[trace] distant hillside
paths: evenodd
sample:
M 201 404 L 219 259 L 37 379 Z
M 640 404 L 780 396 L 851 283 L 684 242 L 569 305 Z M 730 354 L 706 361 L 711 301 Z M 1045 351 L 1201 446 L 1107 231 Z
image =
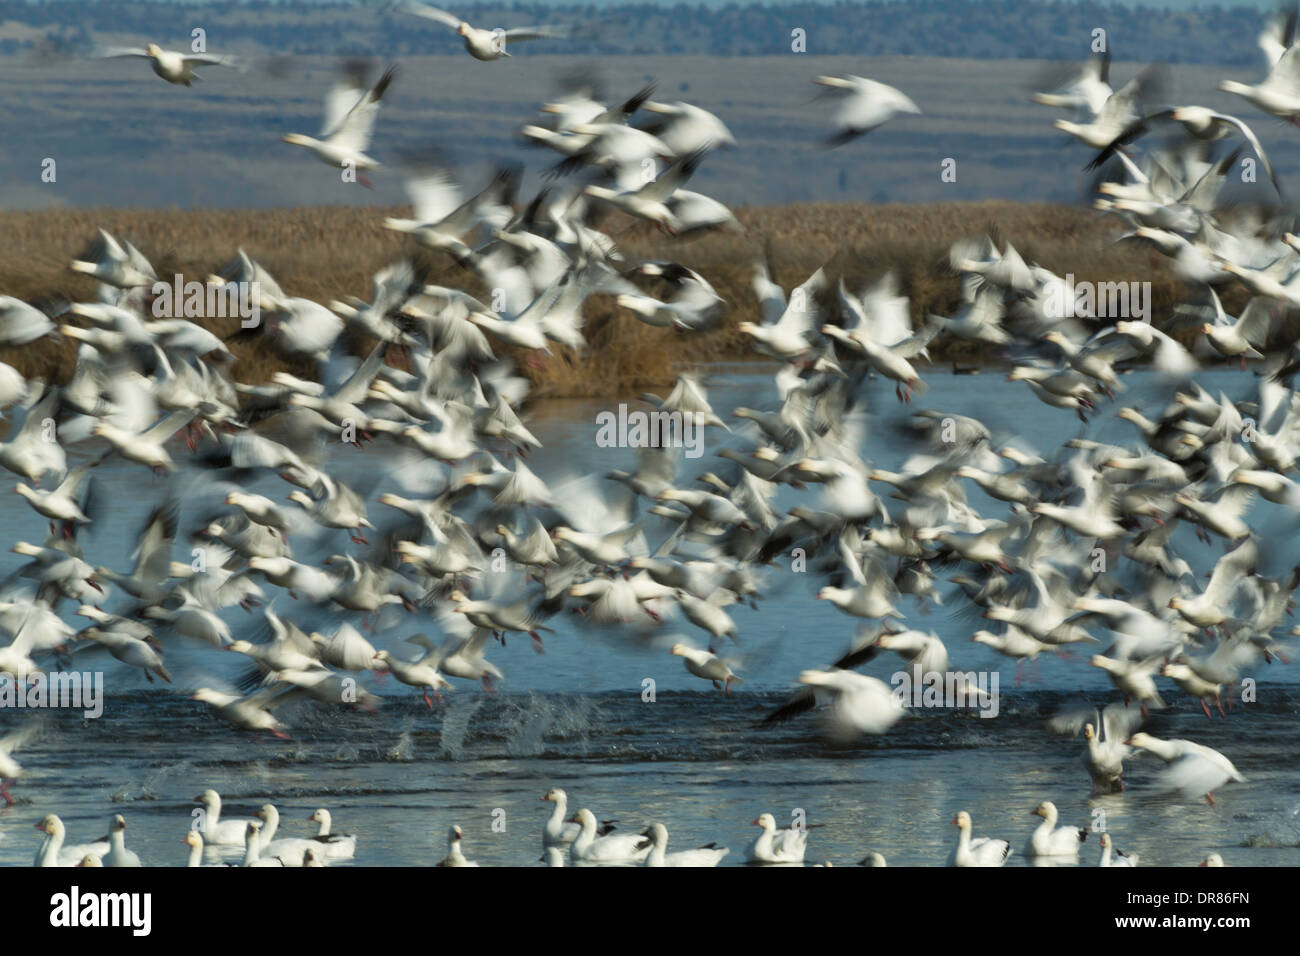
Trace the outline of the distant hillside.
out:
M 521 44 L 518 56 L 559 53 L 587 56 L 628 54 L 771 55 L 791 52 L 792 30 L 804 30 L 808 55 L 923 55 L 974 59 L 1077 58 L 1085 54 L 1094 28 L 1106 29 L 1116 58 L 1177 63 L 1243 64 L 1261 62 L 1254 42 L 1268 11 L 1253 7 L 1215 6 L 1193 9 L 1015 0 L 896 0 L 877 3 L 791 3 L 737 6 L 621 4 L 611 6 L 567 4 L 452 4 L 458 14 L 483 27 L 565 22 L 580 25 L 576 35 L 564 43 Z M 389 9 L 387 3 L 161 3 L 108 0 L 31 4 L 25 0 L 0 1 L 0 56 L 46 47 L 78 51 L 111 34 L 175 45 L 187 40 L 193 27 L 204 27 L 211 47 L 244 52 L 396 56 L 458 51 L 458 39 L 447 29 Z

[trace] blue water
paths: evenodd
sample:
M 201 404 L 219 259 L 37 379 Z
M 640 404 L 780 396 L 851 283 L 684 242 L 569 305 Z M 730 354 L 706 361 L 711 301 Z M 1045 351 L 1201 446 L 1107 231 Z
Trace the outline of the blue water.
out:
M 1016 686 L 1014 667 L 968 637 L 979 623 L 954 615 L 956 597 L 923 615 L 905 598 L 906 623 L 944 637 L 956 669 L 1000 672 L 1000 712 L 994 720 L 949 710 L 917 710 L 885 736 L 842 746 L 825 742 L 812 715 L 769 728 L 757 722 L 784 698 L 801 668 L 827 666 L 854 635 L 859 622 L 812 598 L 824 579 L 778 561 L 765 578 L 758 610 L 734 604 L 739 646 L 725 652 L 746 681 L 728 698 L 689 674 L 666 649 L 681 636 L 702 646 L 707 638 L 682 618 L 641 636 L 583 629 L 567 613 L 554 617 L 542 656 L 517 637 L 488 653 L 507 678 L 495 695 L 462 681 L 432 712 L 409 688 L 363 680 L 387 700 L 377 715 L 293 705 L 282 714 L 293 741 L 253 737 L 215 721 L 186 691 L 238 675 L 241 658 L 164 639 L 175 686 L 160 690 L 109 658 L 82 658 L 105 672 L 107 702 L 99 720 L 50 710 L 46 734 L 17 755 L 28 771 L 12 788 L 18 805 L 0 812 L 0 864 L 29 864 L 38 842 L 31 825 L 48 811 L 62 815 L 74 843 L 100 836 L 113 812 L 128 817 L 128 842 L 149 865 L 181 864 L 193 797 L 208 786 L 224 794 L 228 814 L 248 815 L 266 801 L 280 807 L 285 835 L 308 833 L 304 817 L 320 805 L 332 810 L 337 831 L 359 834 L 358 864 L 421 865 L 442 859 L 447 825 L 462 825 L 467 856 L 486 864 L 536 865 L 547 787 L 565 787 L 572 802 L 632 830 L 659 819 L 669 827 L 670 850 L 714 841 L 732 848 L 730 865 L 757 831 L 748 823 L 765 810 L 787 823 L 798 809 L 814 824 L 807 860 L 850 864 L 875 849 L 896 865 L 942 864 L 956 831 L 948 822 L 960 808 L 973 813 L 976 834 L 1007 838 L 1019 852 L 1037 819 L 1028 815 L 1041 799 L 1056 802 L 1064 824 L 1105 824 L 1119 849 L 1140 854 L 1143 865 L 1190 865 L 1216 850 L 1232 865 L 1300 865 L 1300 757 L 1293 733 L 1300 697 L 1296 664 L 1259 665 L 1258 700 L 1212 720 L 1170 686 L 1170 710 L 1154 715 L 1147 729 L 1160 737 L 1188 737 L 1223 751 L 1249 781 L 1219 791 L 1217 807 L 1156 794 L 1150 785 L 1161 764 L 1148 754 L 1132 761 L 1128 793 L 1091 799 L 1080 741 L 1055 737 L 1042 724 L 1061 704 L 1082 696 L 1100 705 L 1116 698 L 1108 681 L 1079 654 L 1042 658 Z M 956 377 L 934 368 L 928 394 L 902 407 L 884 382 L 866 390 L 870 421 L 863 457 L 891 469 L 917 449 L 894 427 L 917 407 L 978 415 L 1000 438 L 1015 434 L 1045 454 L 1076 434 L 1135 444 L 1137 432 L 1112 416 L 1122 402 L 1153 414 L 1166 394 L 1141 372 L 1125 377 L 1126 391 L 1085 429 L 1073 414 L 1039 405 L 997 372 Z M 211 511 L 214 496 L 185 468 L 172 484 L 112 461 L 99 470 L 115 507 L 84 542 L 88 561 L 126 570 L 134 532 L 150 506 L 171 488 L 181 496 L 183 530 Z M 616 401 L 544 403 L 529 424 L 545 445 L 529 462 L 542 477 L 628 466 L 632 452 L 594 447 L 596 412 L 618 407 Z M 717 369 L 708 383 L 718 413 L 771 398 L 770 368 Z M 12 539 L 43 540 L 45 522 L 15 496 L 4 496 L 0 522 Z M 384 617 L 375 643 L 413 657 L 401 637 L 437 629 L 427 615 Z M 392 451 L 377 443 L 360 452 L 344 447 L 331 466 L 346 477 L 392 466 Z M 310 631 L 362 616 L 322 613 L 279 595 L 274 609 Z M 1250 375 L 1215 370 L 1198 377 L 1207 389 L 1242 399 L 1254 388 Z M 1179 530 L 1177 550 L 1204 571 L 1222 551 Z M 710 468 L 719 448 L 743 442 L 710 431 L 703 459 L 683 465 L 679 484 Z M 1279 540 L 1267 555 L 1269 574 L 1297 562 Z M 225 611 L 236 636 L 259 625 L 259 614 Z M 1259 501 L 1250 516 L 1257 528 L 1277 518 L 1275 507 Z M 317 557 L 349 546 L 341 531 L 320 542 Z M 865 669 L 886 680 L 899 666 L 883 656 Z M 0 736 L 30 715 L 0 709 Z M 988 515 L 1006 512 L 971 489 L 971 503 Z M 813 495 L 783 488 L 778 511 Z M 257 488 L 280 499 L 288 489 L 272 478 Z M 670 530 L 650 520 L 651 546 Z M 1096 862 L 1095 836 L 1084 847 L 1083 862 Z M 654 680 L 655 700 L 642 699 L 645 678 Z

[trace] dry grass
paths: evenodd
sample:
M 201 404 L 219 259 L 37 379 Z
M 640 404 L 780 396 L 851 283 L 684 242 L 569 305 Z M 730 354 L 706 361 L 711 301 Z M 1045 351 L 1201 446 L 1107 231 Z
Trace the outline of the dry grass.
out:
M 950 314 L 959 300 L 959 282 L 945 264 L 952 240 L 985 232 L 1014 243 L 1026 258 L 1061 274 L 1072 271 L 1078 280 L 1151 281 L 1154 319 L 1165 317 L 1184 291 L 1155 254 L 1129 243 L 1115 245 L 1116 226 L 1088 210 L 1056 205 L 989 202 L 919 205 L 816 204 L 739 209 L 745 231 L 674 240 L 614 214 L 604 223 L 629 261 L 671 257 L 706 276 L 731 306 L 726 322 L 711 334 L 691 335 L 646 326 L 601 295 L 587 303 L 588 352 L 578 355 L 564 351 L 519 362 L 542 396 L 605 396 L 668 383 L 678 368 L 703 362 L 750 357 L 746 339 L 734 327 L 756 313 L 750 282 L 755 260 L 766 253 L 776 280 L 787 288 L 803 281 L 817 266 L 826 265 L 833 280 L 843 275 L 852 288 L 889 269 L 897 270 L 917 321 L 927 313 Z M 368 296 L 371 275 L 386 264 L 415 252 L 408 240 L 381 227 L 382 218 L 398 211 L 371 207 L 317 207 L 263 210 L 164 210 L 88 209 L 0 213 L 0 228 L 8 241 L 0 265 L 0 291 L 49 309 L 60 302 L 93 299 L 95 282 L 66 268 L 101 227 L 136 244 L 151 259 L 160 278 L 204 279 L 242 247 L 271 271 L 288 293 L 324 302 L 347 295 Z M 52 381 L 66 381 L 74 358 L 73 342 L 45 340 L 26 347 L 0 350 L 0 360 Z M 231 340 L 236 380 L 258 383 L 280 368 L 309 373 L 303 363 L 284 363 L 255 340 Z M 425 261 L 433 281 L 484 293 L 476 277 L 444 257 Z M 979 359 L 958 344 L 935 358 Z M 222 335 L 233 332 L 237 320 L 215 320 L 208 324 Z M 364 341 L 348 341 L 355 351 L 368 347 Z

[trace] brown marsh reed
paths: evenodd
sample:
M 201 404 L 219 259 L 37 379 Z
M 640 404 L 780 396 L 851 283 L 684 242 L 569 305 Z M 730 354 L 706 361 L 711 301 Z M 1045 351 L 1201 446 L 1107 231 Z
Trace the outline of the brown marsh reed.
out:
M 788 290 L 824 264 L 833 283 L 842 277 L 852 290 L 891 269 L 896 270 L 916 323 L 930 313 L 949 315 L 960 300 L 960 282 L 947 264 L 947 249 L 955 239 L 987 233 L 1014 244 L 1026 259 L 1081 281 L 1151 281 L 1153 319 L 1160 323 L 1186 294 L 1158 254 L 1142 244 L 1113 242 L 1121 229 L 1092 210 L 1065 206 L 991 201 L 917 205 L 813 204 L 737 209 L 743 229 L 676 239 L 611 212 L 600 226 L 614 236 L 628 265 L 647 259 L 673 259 L 703 274 L 730 305 L 725 320 L 713 332 L 692 334 L 644 325 L 606 295 L 592 296 L 585 309 L 588 349 L 581 354 L 556 346 L 552 355 L 514 356 L 539 398 L 612 396 L 669 383 L 679 369 L 715 361 L 753 358 L 747 339 L 735 326 L 757 314 L 751 283 L 755 261 L 766 255 L 774 279 Z M 101 228 L 138 246 L 166 282 L 179 272 L 188 280 L 201 280 L 227 262 L 240 246 L 264 265 L 289 294 L 325 302 L 348 295 L 369 297 L 371 275 L 389 263 L 409 256 L 428 269 L 429 281 L 457 286 L 482 297 L 486 291 L 476 276 L 444 255 L 430 256 L 381 224 L 384 216 L 401 214 L 392 208 L 326 207 L 250 210 L 63 209 L 0 213 L 0 228 L 7 239 L 0 261 L 0 291 L 53 312 L 63 302 L 93 300 L 95 282 L 66 268 Z M 73 341 L 48 337 L 26 347 L 0 349 L 0 360 L 48 381 L 66 382 L 76 354 Z M 310 363 L 284 361 L 252 338 L 230 339 L 236 381 L 258 384 L 280 369 L 311 375 Z M 988 358 L 958 342 L 932 351 L 936 361 L 978 361 Z M 196 320 L 224 336 L 236 331 L 237 319 Z M 358 353 L 370 345 L 354 335 L 345 341 Z M 652 294 L 662 291 L 637 279 Z

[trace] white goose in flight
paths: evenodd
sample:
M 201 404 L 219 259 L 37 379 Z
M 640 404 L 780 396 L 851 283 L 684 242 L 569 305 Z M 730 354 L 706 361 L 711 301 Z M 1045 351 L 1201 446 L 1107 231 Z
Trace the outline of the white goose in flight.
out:
M 825 145 L 832 146 L 842 145 L 857 137 L 870 132 L 900 114 L 921 114 L 921 110 L 908 96 L 892 86 L 859 76 L 818 76 L 813 80 L 817 84 L 831 89 L 846 91 L 841 103 L 832 120 L 835 131 Z
M 1239 96 L 1269 115 L 1291 122 L 1300 114 L 1300 52 L 1295 44 L 1296 13 L 1293 9 L 1272 19 L 1259 38 L 1259 44 L 1269 64 L 1270 71 L 1263 81 L 1253 86 L 1227 79 L 1219 84 L 1219 90 Z
M 166 50 L 153 43 L 149 43 L 143 48 L 111 48 L 101 55 L 106 58 L 119 58 L 128 57 L 149 59 L 154 73 L 169 83 L 189 87 L 196 79 L 201 79 L 194 71 L 195 67 L 201 65 L 235 66 L 236 62 L 232 57 L 211 55 L 206 53 L 188 53 Z
M 374 86 L 366 88 L 357 76 L 348 77 L 336 84 L 327 95 L 325 102 L 325 117 L 319 139 L 296 133 L 285 134 L 281 141 L 307 148 L 320 160 L 331 166 L 361 170 L 377 169 L 381 163 L 366 155 L 381 101 L 396 73 L 396 66 L 388 68 Z M 358 177 L 364 186 L 369 184 L 365 177 Z
M 401 7 L 405 12 L 434 21 L 455 29 L 458 35 L 462 37 L 467 53 L 481 61 L 491 61 L 511 56 L 506 47 L 508 42 L 519 42 L 536 39 L 563 38 L 567 35 L 567 29 L 547 26 L 505 29 L 487 29 L 477 28 L 451 13 L 434 7 L 416 3 L 405 3 Z

